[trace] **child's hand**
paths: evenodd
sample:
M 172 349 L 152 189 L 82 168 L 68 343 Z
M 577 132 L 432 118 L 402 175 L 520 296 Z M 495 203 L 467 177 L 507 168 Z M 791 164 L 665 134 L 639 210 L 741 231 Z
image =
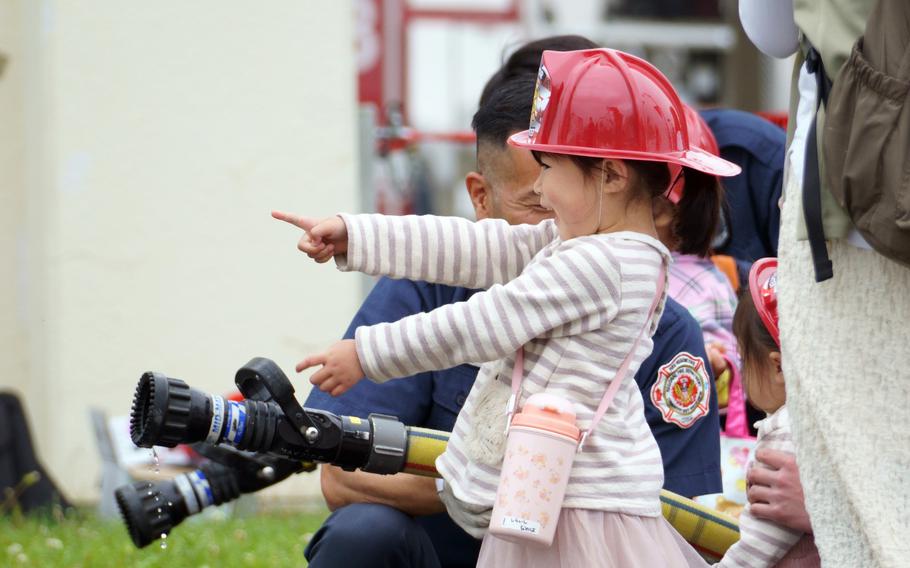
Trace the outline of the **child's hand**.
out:
M 324 353 L 308 357 L 297 364 L 296 369 L 298 373 L 308 368 L 318 365 L 323 365 L 320 369 L 310 377 L 310 382 L 324 392 L 329 392 L 331 396 L 338 396 L 348 390 L 365 376 L 359 360 L 354 340 L 349 339 L 336 342 Z
M 726 353 L 726 349 L 721 343 L 713 342 L 706 345 L 706 352 L 715 377 L 719 377 L 728 367 L 728 362 L 724 356 Z
M 347 251 L 348 238 L 346 226 L 342 219 L 336 216 L 319 220 L 279 211 L 272 211 L 273 218 L 286 222 L 306 231 L 298 242 L 298 249 L 305 253 L 317 262 L 324 263 L 336 255 L 343 254 Z

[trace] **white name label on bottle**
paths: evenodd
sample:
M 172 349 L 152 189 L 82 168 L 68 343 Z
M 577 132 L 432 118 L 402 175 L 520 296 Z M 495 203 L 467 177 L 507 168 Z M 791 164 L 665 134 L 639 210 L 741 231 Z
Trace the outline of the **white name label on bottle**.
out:
M 505 516 L 502 519 L 502 528 L 535 535 L 541 533 L 541 526 L 539 522 L 533 521 L 521 517 Z

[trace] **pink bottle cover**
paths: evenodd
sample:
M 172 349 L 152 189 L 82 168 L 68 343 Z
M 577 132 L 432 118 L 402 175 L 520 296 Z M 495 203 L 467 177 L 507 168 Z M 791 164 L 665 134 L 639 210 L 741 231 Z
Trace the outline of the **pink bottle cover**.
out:
M 514 416 L 512 423 L 490 529 L 493 535 L 509 541 L 547 546 L 552 543 L 568 480 L 580 435 L 572 402 L 552 394 L 540 393 L 530 396 L 521 412 Z

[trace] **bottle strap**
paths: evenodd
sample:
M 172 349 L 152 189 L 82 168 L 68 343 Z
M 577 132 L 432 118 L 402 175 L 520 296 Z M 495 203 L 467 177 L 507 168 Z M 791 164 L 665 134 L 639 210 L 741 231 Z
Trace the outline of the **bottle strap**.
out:
M 521 383 L 523 379 L 524 363 L 524 349 L 522 345 L 516 352 L 511 381 L 511 393 L 507 405 L 507 410 L 506 432 L 507 434 L 511 424 L 512 418 L 516 408 Z
M 648 315 L 629 352 L 625 357 L 605 393 L 596 411 L 588 430 L 583 432 L 578 447 L 581 451 L 590 433 L 594 431 L 617 393 L 628 371 L 633 356 L 645 331 L 650 325 L 664 292 L 666 281 L 666 268 L 663 260 L 660 266 L 656 293 L 649 310 Z M 524 348 L 520 347 L 516 352 L 516 357 L 512 375 L 511 393 L 507 406 L 507 418 L 506 433 L 508 431 L 517 403 L 523 376 Z
M 629 352 L 626 356 L 608 388 L 593 418 L 589 429 L 583 432 L 577 449 L 581 452 L 590 433 L 594 431 L 614 398 L 628 371 L 633 356 L 645 331 L 649 326 L 662 297 L 665 288 L 666 272 L 663 261 L 659 271 L 657 290 L 645 322 L 638 334 Z

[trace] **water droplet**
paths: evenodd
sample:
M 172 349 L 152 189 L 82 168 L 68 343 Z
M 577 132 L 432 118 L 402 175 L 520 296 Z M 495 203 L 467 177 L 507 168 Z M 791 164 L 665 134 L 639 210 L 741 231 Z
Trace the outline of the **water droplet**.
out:
M 173 505 L 173 503 L 169 501 L 168 500 L 167 505 L 168 507 L 172 507 Z
M 167 538 L 167 534 L 165 533 L 161 533 L 161 549 L 165 549 L 167 548 L 167 544 L 166 540 Z

